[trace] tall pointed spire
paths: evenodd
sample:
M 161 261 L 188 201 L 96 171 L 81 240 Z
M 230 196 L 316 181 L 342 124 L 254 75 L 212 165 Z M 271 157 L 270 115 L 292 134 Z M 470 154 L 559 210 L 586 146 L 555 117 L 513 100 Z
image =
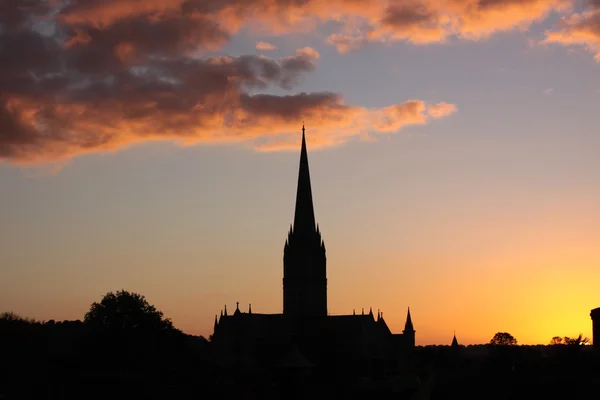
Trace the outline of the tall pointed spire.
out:
M 297 192 L 293 224 L 288 235 L 287 244 L 284 248 L 283 267 L 283 313 L 292 316 L 297 320 L 310 316 L 328 316 L 327 299 L 326 250 L 320 233 L 317 229 L 313 203 L 307 152 L 305 129 L 303 123 L 302 130 L 302 141 L 297 186 Z
M 459 346 L 456 336 L 454 331 L 454 334 L 453 339 L 451 345 L 453 347 L 457 347 Z
M 296 204 L 293 228 L 294 232 L 297 232 L 303 234 L 315 232 L 316 229 L 310 178 L 304 124 L 302 130 L 302 142 L 300 159 L 297 191 Z
M 413 325 L 410 312 L 410 307 L 408 307 L 407 319 L 406 320 L 405 327 L 404 331 L 410 332 L 414 331 Z

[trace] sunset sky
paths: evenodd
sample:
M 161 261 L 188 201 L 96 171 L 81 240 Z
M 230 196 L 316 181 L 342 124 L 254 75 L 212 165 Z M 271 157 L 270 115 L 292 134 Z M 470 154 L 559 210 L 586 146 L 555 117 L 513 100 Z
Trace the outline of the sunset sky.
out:
M 339 314 L 381 309 L 392 331 L 401 334 L 409 305 L 419 344 L 450 344 L 454 330 L 461 344 L 488 342 L 497 331 L 508 331 L 522 344 L 548 343 L 553 336 L 591 336 L 590 310 L 600 304 L 600 0 L 45 0 L 0 1 L 0 309 L 43 320 L 82 319 L 90 304 L 109 291 L 124 289 L 142 294 L 186 333 L 209 336 L 215 316 L 226 305 L 231 312 L 239 300 L 242 311 L 281 313 L 283 246 L 293 217 L 302 123 L 306 124 L 315 212 L 327 248 L 329 312 Z

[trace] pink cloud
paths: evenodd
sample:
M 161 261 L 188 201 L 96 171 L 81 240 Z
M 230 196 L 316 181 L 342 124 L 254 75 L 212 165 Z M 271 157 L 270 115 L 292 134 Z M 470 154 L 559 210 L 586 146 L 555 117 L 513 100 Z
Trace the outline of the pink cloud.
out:
M 105 29 L 126 20 L 141 18 L 150 22 L 178 19 L 193 19 L 199 21 L 194 25 L 208 25 L 201 31 L 216 30 L 222 35 L 232 35 L 244 26 L 251 26 L 265 32 L 277 33 L 288 31 L 312 29 L 315 23 L 329 21 L 340 22 L 343 29 L 330 37 L 329 42 L 346 52 L 366 42 L 377 41 L 401 40 L 419 44 L 443 42 L 453 35 L 470 40 L 485 38 L 497 32 L 527 29 L 533 23 L 544 19 L 553 11 L 565 13 L 573 6 L 573 0 L 409 0 L 398 2 L 390 2 L 378 0 L 258 0 L 250 2 L 243 0 L 208 1 L 204 0 L 150 0 L 142 2 L 131 0 L 107 0 L 100 2 L 74 0 L 59 13 L 60 20 L 71 26 L 88 26 L 97 29 Z
M 457 111 L 457 105 L 451 104 L 444 102 L 443 102 L 428 106 L 428 115 L 436 119 L 442 118 L 451 115 Z
M 259 41 L 256 45 L 256 49 L 262 51 L 273 51 L 277 50 L 277 47 L 269 43 L 263 41 Z
M 574 13 L 568 17 L 563 18 L 556 29 L 546 31 L 545 39 L 541 42 L 544 44 L 559 44 L 568 46 L 577 45 L 582 46 L 591 53 L 594 53 L 596 61 L 600 62 L 600 2 L 597 0 L 589 0 L 587 9 L 580 13 Z
M 4 28 L 0 54 L 0 159 L 8 162 L 30 164 L 61 161 L 90 152 L 113 151 L 144 141 L 167 140 L 185 145 L 193 143 L 250 143 L 261 149 L 283 149 L 285 143 L 296 141 L 299 124 L 304 118 L 311 127 L 311 140 L 321 147 L 338 145 L 365 132 L 395 132 L 407 125 L 425 124 L 436 117 L 435 106 L 419 100 L 411 100 L 379 109 L 370 109 L 346 104 L 340 94 L 327 92 L 297 93 L 283 95 L 249 94 L 258 90 L 276 87 L 289 91 L 294 89 L 301 79 L 316 68 L 320 54 L 310 47 L 301 48 L 292 56 L 277 58 L 256 55 L 208 57 L 202 51 L 218 49 L 252 16 L 256 21 L 280 21 L 275 29 L 293 25 L 307 16 L 324 16 L 322 7 L 338 16 L 365 11 L 364 3 L 349 0 L 317 1 L 274 0 L 253 2 L 227 0 L 215 2 L 202 0 L 94 1 L 73 0 L 68 3 L 60 1 L 17 0 L 0 5 L 0 25 Z M 33 21 L 41 20 L 55 22 L 55 35 L 43 34 L 32 28 Z M 365 16 L 375 18 L 377 9 L 368 9 Z

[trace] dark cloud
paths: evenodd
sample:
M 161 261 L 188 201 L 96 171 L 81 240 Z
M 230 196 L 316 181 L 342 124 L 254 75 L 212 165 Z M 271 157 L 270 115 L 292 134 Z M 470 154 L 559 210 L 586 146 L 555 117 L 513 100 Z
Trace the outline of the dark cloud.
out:
M 274 86 L 286 90 L 292 90 L 307 72 L 314 70 L 319 54 L 311 48 L 299 49 L 295 55 L 276 59 L 257 55 L 208 57 L 205 51 L 217 48 L 230 39 L 248 11 L 283 13 L 288 7 L 309 8 L 315 4 L 310 1 L 296 1 L 118 0 L 61 1 L 9 0 L 0 6 L 0 158 L 16 163 L 36 163 L 54 161 L 93 151 L 111 151 L 140 141 L 166 139 L 187 143 L 266 139 L 295 131 L 301 118 L 310 118 L 313 132 L 336 127 L 337 135 L 350 135 L 369 128 L 374 114 L 387 116 L 381 130 L 410 123 L 423 123 L 428 117 L 424 103 L 403 113 L 366 109 L 345 105 L 340 95 L 328 92 L 295 94 L 283 96 L 249 93 Z M 329 138 L 323 143 L 338 144 L 341 140 Z

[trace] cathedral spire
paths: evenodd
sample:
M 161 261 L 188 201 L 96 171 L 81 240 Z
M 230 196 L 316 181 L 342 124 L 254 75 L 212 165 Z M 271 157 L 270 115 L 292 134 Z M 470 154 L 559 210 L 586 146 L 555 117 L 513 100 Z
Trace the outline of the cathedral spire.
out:
M 451 347 L 458 347 L 459 345 L 454 331 L 453 341 L 452 339 Z
M 284 248 L 283 267 L 283 306 L 284 314 L 292 316 L 297 320 L 309 316 L 328 316 L 327 298 L 326 251 L 321 235 L 316 226 L 308 162 L 305 129 L 303 124 L 302 135 L 302 142 L 298 176 L 296 201 L 293 224 L 288 235 L 287 244 Z
M 310 178 L 304 124 L 302 130 L 302 143 L 300 159 L 297 192 L 295 213 L 293 227 L 293 231 L 301 234 L 312 233 L 316 230 Z
M 413 332 L 414 330 L 410 312 L 410 308 L 409 306 L 408 310 L 406 322 L 404 331 L 409 332 Z

